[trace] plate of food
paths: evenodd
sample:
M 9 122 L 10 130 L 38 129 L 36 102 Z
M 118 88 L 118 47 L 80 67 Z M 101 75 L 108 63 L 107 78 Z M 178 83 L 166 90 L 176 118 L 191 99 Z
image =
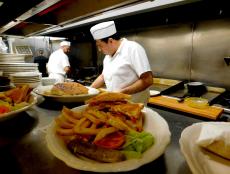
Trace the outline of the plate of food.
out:
M 31 107 L 36 104 L 37 100 L 37 98 L 36 96 L 31 94 L 30 92 L 31 90 L 28 85 L 22 85 L 3 92 L 0 92 L 0 121 L 3 121 L 12 118 L 16 116 L 20 113 L 27 110 Z
M 43 86 L 39 86 L 33 90 L 35 93 L 41 95 L 47 99 L 59 102 L 67 103 L 74 102 L 83 102 L 88 99 L 98 94 L 99 94 L 99 90 L 98 90 L 94 88 L 84 86 L 76 82 L 64 82 L 62 83 L 57 83 L 53 85 Z
M 230 128 L 230 123 L 226 122 L 204 122 L 200 123 L 196 123 L 184 129 L 182 133 L 179 141 L 181 150 L 193 174 L 214 174 L 219 173 L 224 174 L 228 174 L 230 170 L 230 146 L 229 142 L 230 138 L 229 136 Z M 226 140 L 225 143 L 221 140 Z
M 153 161 L 163 154 L 170 141 L 171 134 L 167 122 L 156 112 L 140 103 L 133 103 L 128 100 L 126 100 L 132 96 L 124 94 L 108 92 L 104 92 L 88 100 L 85 105 L 71 109 L 64 107 L 62 110 L 60 115 L 52 122 L 47 130 L 46 139 L 48 148 L 54 156 L 66 163 L 69 166 L 73 168 L 85 171 L 102 172 L 120 172 L 134 170 L 145 164 L 149 163 Z

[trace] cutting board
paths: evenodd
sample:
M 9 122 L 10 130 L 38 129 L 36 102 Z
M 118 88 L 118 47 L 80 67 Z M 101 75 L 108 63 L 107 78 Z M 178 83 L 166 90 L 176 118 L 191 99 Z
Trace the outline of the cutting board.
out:
M 165 107 L 168 108 L 180 111 L 193 114 L 199 116 L 210 119 L 214 120 L 218 119 L 218 118 L 222 113 L 223 112 L 223 108 L 221 108 L 213 106 L 209 106 L 203 109 L 195 108 L 188 106 L 185 102 L 179 103 L 177 99 L 166 97 L 168 96 L 154 96 L 156 97 L 152 97 L 149 99 L 149 103 L 152 104 Z

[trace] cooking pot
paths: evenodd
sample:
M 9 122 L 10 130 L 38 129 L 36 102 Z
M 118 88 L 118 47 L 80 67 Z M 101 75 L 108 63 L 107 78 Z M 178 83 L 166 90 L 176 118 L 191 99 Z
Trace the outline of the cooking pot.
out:
M 205 85 L 201 82 L 189 82 L 188 84 L 187 82 L 187 87 L 189 95 L 190 96 L 195 97 L 199 97 L 207 91 L 207 89 Z

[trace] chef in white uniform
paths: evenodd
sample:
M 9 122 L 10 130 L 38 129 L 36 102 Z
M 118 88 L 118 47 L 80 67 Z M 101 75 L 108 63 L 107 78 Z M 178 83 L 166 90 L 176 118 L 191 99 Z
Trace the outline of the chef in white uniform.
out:
M 47 66 L 47 68 L 49 75 L 50 78 L 55 78 L 56 80 L 56 82 L 64 82 L 65 76 L 66 78 L 67 73 L 69 73 L 70 69 L 70 65 L 68 57 L 66 54 L 70 51 L 70 42 L 66 41 L 62 41 L 60 44 L 60 48 L 54 52 L 50 55 L 49 60 Z
M 115 91 L 133 95 L 132 96 L 132 100 L 135 102 L 141 102 L 147 104 L 150 95 L 148 88 L 152 85 L 153 81 L 153 77 L 152 73 L 147 56 L 143 47 L 136 42 L 127 40 L 126 38 L 120 38 L 117 33 L 114 21 L 107 21 L 109 22 L 104 22 L 91 27 L 90 31 L 93 37 L 96 42 L 98 49 L 106 55 L 103 62 L 103 70 L 101 75 L 92 83 L 91 87 L 98 88 L 103 87 L 105 83 L 107 91 Z

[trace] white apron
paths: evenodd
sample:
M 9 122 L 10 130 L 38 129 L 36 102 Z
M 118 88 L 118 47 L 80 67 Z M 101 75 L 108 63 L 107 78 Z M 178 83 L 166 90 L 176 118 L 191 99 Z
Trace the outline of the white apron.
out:
M 53 78 L 56 79 L 56 83 L 63 83 L 65 78 L 66 77 L 62 74 L 54 73 L 50 73 L 49 76 L 49 78 Z

